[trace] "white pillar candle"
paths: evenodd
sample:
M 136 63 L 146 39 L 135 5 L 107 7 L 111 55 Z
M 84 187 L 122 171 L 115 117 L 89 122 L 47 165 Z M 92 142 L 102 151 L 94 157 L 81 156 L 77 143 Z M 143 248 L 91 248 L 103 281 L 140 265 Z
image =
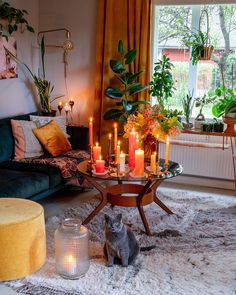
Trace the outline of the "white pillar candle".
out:
M 99 144 L 97 142 L 95 146 L 93 146 L 93 159 L 94 161 L 98 160 L 100 155 L 101 155 L 101 146 L 97 145 Z
M 134 176 L 143 176 L 144 174 L 144 151 L 140 149 L 136 150 L 135 151 L 135 166 L 133 172 Z
M 125 153 L 124 155 L 123 151 L 121 151 L 120 156 L 120 173 L 124 173 L 125 171 Z

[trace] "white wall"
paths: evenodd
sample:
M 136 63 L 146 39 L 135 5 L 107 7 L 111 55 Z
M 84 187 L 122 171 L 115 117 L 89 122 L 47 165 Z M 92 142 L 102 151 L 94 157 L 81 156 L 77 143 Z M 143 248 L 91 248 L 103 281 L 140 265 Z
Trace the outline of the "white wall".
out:
M 31 86 L 32 79 L 29 79 L 29 76 L 27 72 L 23 72 L 19 69 L 19 78 L 3 80 L 0 80 L 0 118 L 18 114 L 21 114 L 37 110 L 36 109 L 36 97 L 33 96 Z M 28 65 L 33 69 L 37 68 L 37 52 L 35 52 L 35 34 L 28 32 L 24 32 L 23 34 L 19 33 L 14 34 L 17 40 L 17 45 L 18 49 L 17 51 L 18 57 L 24 61 Z M 26 18 L 29 22 L 35 29 L 37 32 L 38 28 L 39 0 L 13 0 L 8 2 L 16 8 L 28 10 L 29 14 Z
M 66 92 L 64 74 L 64 65 L 62 62 L 63 54 L 63 50 L 59 48 L 46 48 L 46 77 L 50 79 L 55 86 L 54 94 L 65 94 L 65 98 L 59 99 L 64 102 L 71 98 L 76 102 L 72 113 L 74 122 L 82 124 L 87 124 L 88 118 L 93 113 L 94 95 L 95 58 L 96 40 L 97 3 L 97 0 L 50 0 L 40 0 L 39 13 L 39 30 L 45 30 L 63 28 L 68 29 L 71 33 L 71 38 L 74 44 L 74 49 L 69 52 L 68 59 L 68 73 L 67 77 L 68 91 L 68 96 Z M 59 45 L 63 44 L 65 37 L 65 32 L 60 32 L 45 33 L 45 43 Z M 53 108 L 57 108 L 57 104 L 59 100 L 56 100 Z

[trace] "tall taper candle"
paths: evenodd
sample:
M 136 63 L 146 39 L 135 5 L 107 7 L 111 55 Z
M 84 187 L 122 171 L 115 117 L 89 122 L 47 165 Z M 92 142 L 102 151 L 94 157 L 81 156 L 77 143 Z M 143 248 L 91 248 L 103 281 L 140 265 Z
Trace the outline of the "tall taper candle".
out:
M 92 116 L 89 120 L 89 144 L 91 148 L 93 145 L 93 119 Z
M 165 161 L 165 166 L 168 167 L 169 157 L 169 136 L 167 136 L 166 139 L 166 146 Z
M 118 133 L 117 132 L 117 123 L 115 123 L 114 126 L 114 150 L 116 150 L 117 144 Z
M 108 138 L 108 161 L 110 165 L 111 157 L 111 139 L 112 135 L 113 134 L 109 133 Z
M 116 163 L 119 164 L 120 164 L 120 142 L 119 140 L 116 148 Z

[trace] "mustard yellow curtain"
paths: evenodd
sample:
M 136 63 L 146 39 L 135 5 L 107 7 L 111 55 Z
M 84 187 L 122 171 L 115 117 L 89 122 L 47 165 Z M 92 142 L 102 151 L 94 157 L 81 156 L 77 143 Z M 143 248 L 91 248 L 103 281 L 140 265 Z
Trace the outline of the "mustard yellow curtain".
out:
M 138 81 L 143 85 L 148 85 L 150 78 L 150 61 L 151 17 L 151 0 L 98 0 L 97 40 L 96 69 L 95 92 L 95 109 L 94 116 L 96 124 L 98 140 L 102 135 L 111 132 L 112 125 L 110 121 L 103 121 L 103 113 L 115 103 L 112 100 L 106 97 L 104 93 L 106 88 L 110 85 L 110 80 L 115 76 L 109 67 L 109 62 L 111 58 L 115 58 L 118 50 L 117 47 L 119 39 L 123 41 L 126 51 L 136 47 L 137 51 L 137 56 L 132 66 L 135 72 L 142 70 L 143 72 Z M 140 93 L 139 98 L 141 99 L 149 99 L 148 91 Z

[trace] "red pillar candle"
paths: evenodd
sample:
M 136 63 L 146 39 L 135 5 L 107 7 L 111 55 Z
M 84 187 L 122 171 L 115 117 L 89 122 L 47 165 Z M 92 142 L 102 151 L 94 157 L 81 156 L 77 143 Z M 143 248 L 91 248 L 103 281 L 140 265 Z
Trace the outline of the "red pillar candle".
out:
M 134 167 L 135 165 L 135 151 L 137 148 L 137 143 L 136 138 L 137 134 L 134 130 L 134 128 L 131 133 L 130 131 L 129 138 L 129 148 L 128 159 L 128 163 L 129 167 Z
M 136 149 L 138 150 L 135 150 L 135 167 L 133 171 L 133 175 L 136 176 L 143 176 L 144 174 L 144 151 L 140 149 Z
M 100 155 L 98 160 L 95 161 L 95 169 L 96 173 L 104 173 L 105 171 L 105 161 L 101 159 L 101 155 Z
M 90 118 L 89 123 L 89 144 L 91 148 L 93 145 L 93 118 Z
M 100 147 L 96 141 L 96 145 L 94 146 L 93 147 L 93 160 L 95 161 L 99 159 L 99 156 L 101 156 L 101 145 Z

